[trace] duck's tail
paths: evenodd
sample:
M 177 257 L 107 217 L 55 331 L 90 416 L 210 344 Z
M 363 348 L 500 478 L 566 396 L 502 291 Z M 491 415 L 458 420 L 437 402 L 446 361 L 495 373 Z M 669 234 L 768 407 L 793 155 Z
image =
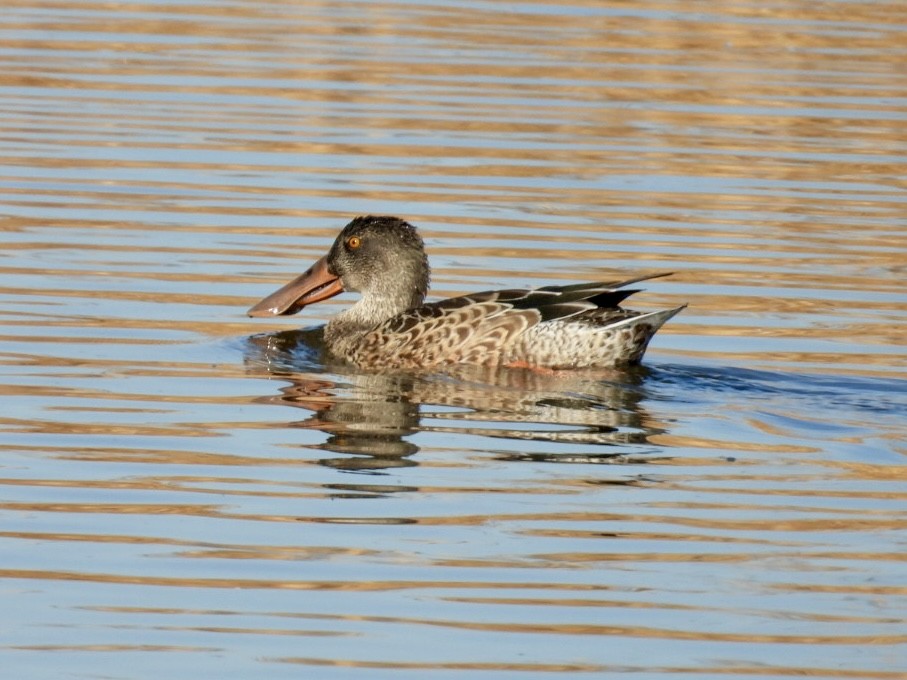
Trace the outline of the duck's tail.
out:
M 651 339 L 664 324 L 688 305 L 684 304 L 675 308 L 647 313 L 639 313 L 624 319 L 608 325 L 608 330 L 613 331 L 623 346 L 618 354 L 626 365 L 636 365 L 640 363 Z

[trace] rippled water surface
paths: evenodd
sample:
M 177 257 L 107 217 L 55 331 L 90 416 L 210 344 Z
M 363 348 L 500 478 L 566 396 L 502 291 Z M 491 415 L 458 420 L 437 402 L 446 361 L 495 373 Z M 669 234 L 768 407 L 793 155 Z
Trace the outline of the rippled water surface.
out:
M 8 678 L 489 677 L 743 677 L 901 678 L 907 670 L 907 395 L 905 339 L 907 255 L 907 13 L 901 2 L 337 2 L 176 0 L 168 3 L 4 0 L 0 25 L 0 667 Z M 247 306 L 312 263 L 352 215 L 397 213 L 420 226 L 431 252 L 434 296 L 673 270 L 633 298 L 638 309 L 690 304 L 657 335 L 642 369 L 607 374 L 463 371 L 450 375 L 369 375 L 325 359 L 315 328 L 351 301 L 348 294 L 280 320 L 246 319 Z

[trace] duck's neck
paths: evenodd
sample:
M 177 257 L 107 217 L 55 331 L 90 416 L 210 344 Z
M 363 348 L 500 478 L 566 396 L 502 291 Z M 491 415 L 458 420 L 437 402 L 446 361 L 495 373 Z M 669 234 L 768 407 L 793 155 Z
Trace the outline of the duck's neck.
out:
M 348 349 L 357 346 L 364 335 L 398 314 L 421 305 L 427 292 L 422 285 L 414 285 L 389 293 L 374 291 L 367 292 L 353 305 L 330 320 L 325 329 L 325 341 L 334 352 L 344 355 L 349 353 Z

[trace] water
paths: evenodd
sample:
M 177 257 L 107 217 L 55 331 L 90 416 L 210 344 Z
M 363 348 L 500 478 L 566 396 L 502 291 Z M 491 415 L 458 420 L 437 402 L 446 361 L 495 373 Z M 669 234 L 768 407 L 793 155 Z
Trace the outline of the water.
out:
M 3 395 L 0 417 L 0 664 L 9 678 L 306 677 L 631 677 L 895 678 L 907 671 L 905 397 L 905 55 L 907 16 L 897 2 L 680 3 L 196 2 L 106 4 L 12 0 L 0 18 L 0 383 Z M 603 375 L 468 371 L 447 375 L 368 375 L 324 359 L 313 329 L 350 302 L 345 295 L 286 319 L 249 321 L 246 308 L 321 256 L 343 223 L 359 213 L 398 214 L 420 225 L 432 258 L 434 296 L 674 270 L 634 299 L 638 309 L 691 304 L 658 334 L 641 369 Z

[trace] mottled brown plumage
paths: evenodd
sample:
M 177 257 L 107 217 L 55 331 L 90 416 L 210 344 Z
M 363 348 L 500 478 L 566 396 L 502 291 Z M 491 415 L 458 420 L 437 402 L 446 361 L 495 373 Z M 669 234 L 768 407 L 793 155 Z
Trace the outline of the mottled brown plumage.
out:
M 306 306 L 347 290 L 361 292 L 361 299 L 330 321 L 325 328 L 325 343 L 332 353 L 367 369 L 428 369 L 454 364 L 508 365 L 558 369 L 609 367 L 638 364 L 656 330 L 684 307 L 644 314 L 619 307 L 620 302 L 637 290 L 622 287 L 667 274 L 656 274 L 619 281 L 482 292 L 425 304 L 429 281 L 429 268 L 422 241 L 414 227 L 398 217 L 357 217 L 344 228 L 329 251 L 305 273 L 249 309 L 249 316 L 292 314 Z

